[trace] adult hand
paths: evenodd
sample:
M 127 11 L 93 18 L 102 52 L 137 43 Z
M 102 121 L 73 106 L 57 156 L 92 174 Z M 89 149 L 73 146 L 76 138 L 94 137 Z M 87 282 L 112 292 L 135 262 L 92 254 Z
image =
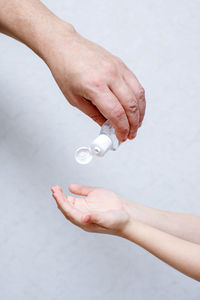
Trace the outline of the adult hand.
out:
M 19 0 L 0 0 L 0 32 L 7 34 L 24 43 L 36 52 L 47 64 L 64 95 L 71 104 L 85 113 L 99 124 L 102 125 L 105 120 L 109 119 L 114 127 L 118 138 L 121 142 L 126 140 L 127 138 L 132 139 L 136 136 L 137 131 L 141 124 L 145 113 L 145 99 L 144 90 L 135 76 L 120 59 L 114 56 L 104 49 L 96 44 L 85 39 L 76 32 L 72 25 L 59 19 L 38 0 L 21 0 L 19 5 Z
M 125 141 L 127 138 L 132 139 L 135 137 L 138 129 L 141 125 L 145 111 L 145 99 L 144 90 L 136 77 L 119 58 L 114 56 L 104 49 L 96 44 L 80 36 L 75 30 L 62 30 L 55 37 L 53 42 L 50 47 L 51 49 L 45 56 L 45 60 L 49 67 L 54 77 L 63 93 L 71 105 L 75 106 L 90 117 L 100 125 L 104 123 L 106 119 L 110 120 L 116 131 L 116 135 L 121 142 Z

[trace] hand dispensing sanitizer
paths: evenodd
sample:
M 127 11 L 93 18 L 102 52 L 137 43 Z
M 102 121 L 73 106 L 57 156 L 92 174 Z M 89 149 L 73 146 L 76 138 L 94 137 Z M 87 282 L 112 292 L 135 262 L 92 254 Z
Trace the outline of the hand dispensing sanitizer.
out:
M 75 154 L 75 158 L 78 163 L 83 164 L 88 164 L 92 160 L 94 156 L 98 156 L 101 157 L 105 155 L 107 151 L 112 150 L 114 151 L 119 147 L 120 143 L 116 136 L 115 131 L 115 130 L 108 119 L 103 125 L 100 132 L 99 136 L 93 141 L 89 147 L 81 147 L 76 150 Z

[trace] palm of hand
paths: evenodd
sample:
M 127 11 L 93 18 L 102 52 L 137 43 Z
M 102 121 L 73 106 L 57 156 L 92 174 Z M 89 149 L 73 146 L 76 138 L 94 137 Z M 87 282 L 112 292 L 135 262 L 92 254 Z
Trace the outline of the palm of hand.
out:
M 52 188 L 53 195 L 57 202 L 60 209 L 67 219 L 87 231 L 107 233 L 115 234 L 127 223 L 128 219 L 128 215 L 124 208 L 124 204 L 125 200 L 119 196 L 112 192 L 101 188 L 94 188 L 76 185 L 71 185 L 69 189 L 72 193 L 80 195 L 85 197 L 78 197 L 66 196 L 62 191 L 60 187 L 56 187 Z
M 85 197 L 69 197 L 74 207 L 79 210 L 83 212 L 90 212 L 94 211 L 99 212 L 104 212 L 112 210 L 119 210 L 123 209 L 123 199 L 114 193 L 105 189 L 97 188 L 92 191 Z

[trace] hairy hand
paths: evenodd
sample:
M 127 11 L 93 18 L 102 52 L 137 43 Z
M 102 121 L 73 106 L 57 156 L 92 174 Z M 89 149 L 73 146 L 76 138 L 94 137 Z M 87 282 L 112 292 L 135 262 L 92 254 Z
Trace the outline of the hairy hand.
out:
M 121 142 L 126 140 L 127 138 L 132 139 L 135 137 L 138 129 L 141 125 L 145 111 L 145 100 L 144 89 L 138 81 L 136 77 L 118 57 L 114 56 L 110 53 L 98 45 L 84 38 L 74 31 L 65 33 L 61 29 L 60 33 L 57 33 L 47 52 L 46 61 L 53 75 L 64 95 L 68 99 L 69 103 L 79 109 L 90 117 L 100 125 L 104 123 L 106 119 L 109 119 L 116 131 L 116 135 Z

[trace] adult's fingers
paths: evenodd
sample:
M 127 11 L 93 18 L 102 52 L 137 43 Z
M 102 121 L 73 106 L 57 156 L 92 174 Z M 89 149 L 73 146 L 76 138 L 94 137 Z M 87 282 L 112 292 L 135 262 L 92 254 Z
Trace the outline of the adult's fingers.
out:
M 130 128 L 128 120 L 125 111 L 123 107 L 117 98 L 111 91 L 108 87 L 107 87 L 104 92 L 100 92 L 90 98 L 92 102 L 98 109 L 106 119 L 110 120 L 112 124 L 115 129 L 117 137 L 119 141 L 123 142 L 127 139 L 129 132 Z
M 123 76 L 124 80 L 129 87 L 133 92 L 137 100 L 140 113 L 140 117 L 139 121 L 140 127 L 143 120 L 145 114 L 146 102 L 145 97 L 145 93 L 144 89 L 134 74 L 126 67 L 126 69 Z
M 103 125 L 103 124 L 106 120 L 105 118 L 97 108 L 93 104 L 82 97 L 80 96 L 71 96 L 70 99 L 70 103 L 74 106 L 76 107 L 91 118 L 92 119 L 101 126 Z
M 129 87 L 122 78 L 118 78 L 120 79 L 114 81 L 110 84 L 110 88 L 115 95 L 116 96 L 123 107 L 127 116 L 129 122 L 130 128 L 128 138 L 133 139 L 136 135 L 139 125 L 140 113 L 138 105 L 138 102 L 133 91 Z

